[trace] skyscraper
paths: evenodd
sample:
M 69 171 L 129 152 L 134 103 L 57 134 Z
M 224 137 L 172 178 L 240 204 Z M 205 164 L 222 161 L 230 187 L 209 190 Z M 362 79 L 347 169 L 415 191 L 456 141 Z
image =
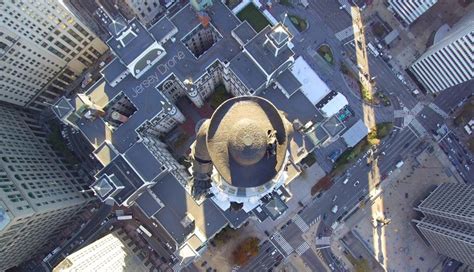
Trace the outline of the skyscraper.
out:
M 399 18 L 401 18 L 406 25 L 410 25 L 411 24 L 424 13 L 436 3 L 437 3 L 437 0 L 414 0 L 410 1 L 404 0 L 388 0 L 390 8 L 394 11 Z
M 45 0 L 43 1 L 2 1 L 0 5 L 0 68 L 1 72 L 0 93 L 0 101 L 4 101 L 12 104 L 37 110 L 45 107 L 42 101 L 52 102 L 58 96 L 63 94 L 64 89 L 80 75 L 85 68 L 89 67 L 107 50 L 107 46 L 80 22 L 76 20 L 70 12 L 57 0 Z
M 87 204 L 91 197 L 78 192 L 86 187 L 83 180 L 63 162 L 63 158 L 58 156 L 51 148 L 46 141 L 45 134 L 30 116 L 16 109 L 0 106 L 0 272 L 29 259 L 43 250 L 48 250 L 47 245 L 51 237 L 58 234 L 62 230 L 61 226 L 65 224 L 83 207 Z
M 125 2 L 128 6 L 135 14 L 138 18 L 142 24 L 146 25 L 152 22 L 155 17 L 161 12 L 164 10 L 164 7 L 160 5 L 160 1 L 158 0 L 126 0 Z M 172 1 L 167 1 L 170 2 Z
M 146 256 L 148 252 L 143 252 L 140 248 L 127 234 L 124 230 L 119 228 L 107 235 L 71 254 L 67 257 L 53 269 L 54 272 L 79 271 L 123 271 L 138 272 L 157 271 L 152 269 L 152 264 Z
M 415 75 L 428 91 L 436 93 L 474 78 L 474 11 L 466 15 L 443 36 L 436 35 L 434 44 L 416 61 L 412 64 L 411 69 Z
M 471 266 L 474 265 L 474 235 L 474 186 L 464 184 L 446 183 L 440 185 L 424 200 L 421 203 L 415 210 L 422 212 L 425 216 L 420 220 L 414 220 L 417 227 L 432 247 L 439 253 L 457 260 Z

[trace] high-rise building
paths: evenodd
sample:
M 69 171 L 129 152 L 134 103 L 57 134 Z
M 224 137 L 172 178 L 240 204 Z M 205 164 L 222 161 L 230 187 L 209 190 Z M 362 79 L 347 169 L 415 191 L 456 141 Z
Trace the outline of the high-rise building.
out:
M 413 0 L 409 1 L 405 0 L 389 0 L 389 8 L 393 10 L 398 17 L 402 19 L 402 20 L 406 25 L 410 25 L 416 20 L 424 13 L 435 4 L 437 3 L 437 0 Z
M 457 260 L 467 265 L 474 265 L 474 235 L 474 186 L 465 184 L 446 183 L 440 185 L 425 199 L 421 203 L 415 210 L 422 212 L 424 216 L 421 220 L 414 220 L 417 227 L 432 247 L 439 253 Z
M 435 36 L 435 42 L 421 57 L 412 64 L 411 69 L 414 74 L 424 87 L 431 92 L 436 93 L 474 78 L 474 12 L 472 11 L 466 15 L 443 36 L 441 37 L 441 33 Z
M 143 252 L 140 248 L 127 234 L 123 229 L 120 228 L 73 253 L 67 257 L 53 269 L 53 272 L 80 271 L 107 271 L 140 272 L 157 271 L 152 269 L 152 263 L 146 258 L 147 253 Z
M 152 22 L 155 17 L 161 12 L 164 10 L 164 7 L 160 5 L 160 1 L 158 0 L 125 0 L 126 3 L 135 14 L 142 24 L 147 25 Z M 167 2 L 174 2 L 172 1 L 164 1 Z
M 86 185 L 76 172 L 63 162 L 63 158 L 57 155 L 47 142 L 45 134 L 35 122 L 32 117 L 16 109 L 3 106 L 0 109 L 0 272 L 29 259 L 44 250 L 48 250 L 47 245 L 51 238 L 61 232 L 63 226 L 89 202 L 92 196 L 79 193 Z
M 92 65 L 107 50 L 107 46 L 74 17 L 58 0 L 45 0 L 43 1 L 2 1 L 0 5 L 0 75 L 0 100 L 16 105 L 33 109 L 39 110 L 45 107 L 43 101 L 52 102 L 55 98 L 64 93 L 64 89 L 78 77 L 84 70 Z

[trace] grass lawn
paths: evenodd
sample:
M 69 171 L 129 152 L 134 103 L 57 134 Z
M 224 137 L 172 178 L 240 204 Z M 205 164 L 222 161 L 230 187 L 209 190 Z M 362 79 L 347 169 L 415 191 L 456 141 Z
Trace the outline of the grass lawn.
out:
M 237 17 L 242 21 L 246 21 L 253 27 L 256 32 L 260 32 L 263 29 L 268 25 L 270 25 L 270 23 L 265 17 L 257 8 L 254 4 L 248 4 L 247 6 L 238 13 L 237 12 Z
M 325 61 L 329 63 L 329 64 L 333 64 L 334 62 L 333 55 L 331 50 L 329 46 L 327 45 L 321 45 L 317 50 L 318 54 L 325 59 Z M 345 68 L 347 68 L 346 66 Z
M 301 32 L 307 29 L 307 22 L 305 20 L 298 16 L 294 15 L 290 15 L 288 16 L 293 25 L 297 28 L 298 31 Z
M 369 103 L 373 103 L 373 97 L 369 89 L 359 80 L 357 81 L 359 86 L 361 96 L 363 100 Z
M 372 129 L 369 133 L 367 137 L 368 140 L 370 144 L 378 144 L 380 141 L 382 139 L 388 135 L 389 135 L 392 130 L 393 126 L 394 125 L 390 122 L 384 122 L 386 123 L 381 123 L 376 125 L 375 129 Z

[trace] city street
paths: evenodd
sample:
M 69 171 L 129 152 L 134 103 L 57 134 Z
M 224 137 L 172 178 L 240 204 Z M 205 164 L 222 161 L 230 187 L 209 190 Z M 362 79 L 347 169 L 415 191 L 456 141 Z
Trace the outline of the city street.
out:
M 346 214 L 361 201 L 365 198 L 369 191 L 369 188 L 375 188 L 376 183 L 381 181 L 377 179 L 369 181 L 369 177 L 373 167 L 367 165 L 367 160 L 365 154 L 348 169 L 344 175 L 335 178 L 332 187 L 320 196 L 315 198 L 310 204 L 305 207 L 282 227 L 272 235 L 272 241 L 279 249 L 283 255 L 287 256 L 295 251 L 308 261 L 312 259 L 308 250 L 303 251 L 298 249 L 305 243 L 301 235 L 307 230 L 309 226 L 322 219 L 326 225 L 331 226 L 337 221 L 341 221 Z M 408 127 L 400 131 L 395 129 L 381 144 L 373 156 L 377 162 L 373 168 L 377 168 L 382 179 L 392 174 L 392 171 L 396 169 L 395 165 L 413 153 L 422 149 L 421 142 L 413 128 Z M 330 264 L 337 269 L 338 265 L 329 249 L 322 251 L 323 257 L 327 260 L 333 260 Z M 331 210 L 336 204 L 338 208 L 334 214 Z M 344 179 L 348 180 L 344 185 Z
M 55 267 L 64 257 L 73 252 L 79 247 L 87 240 L 92 237 L 94 233 L 98 233 L 99 232 L 107 227 L 110 227 L 111 222 L 110 221 L 106 224 L 102 224 L 112 210 L 112 206 L 104 204 L 103 203 L 96 213 L 94 217 L 81 228 L 66 244 L 62 245 L 61 249 L 50 257 L 50 258 L 46 263 L 51 268 Z
M 255 257 L 248 263 L 244 266 L 239 269 L 239 271 L 259 272 L 262 271 L 271 271 L 274 267 L 278 266 L 283 259 L 283 255 L 279 251 L 272 243 L 266 240 L 260 244 L 259 250 L 259 254 Z
M 457 137 L 453 132 L 449 132 L 446 136 L 442 138 L 439 144 L 442 150 L 447 154 L 449 159 L 465 182 L 470 184 L 474 184 L 474 166 L 472 165 L 474 161 L 471 155 L 464 146 L 461 145 Z

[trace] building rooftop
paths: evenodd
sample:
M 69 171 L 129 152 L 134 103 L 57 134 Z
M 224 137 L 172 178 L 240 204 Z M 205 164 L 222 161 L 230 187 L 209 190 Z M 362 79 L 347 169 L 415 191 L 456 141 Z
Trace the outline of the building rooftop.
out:
M 257 97 L 244 96 L 230 99 L 221 104 L 211 118 L 207 135 L 207 148 L 213 164 L 227 183 L 239 188 L 256 187 L 263 185 L 272 180 L 280 170 L 285 159 L 288 141 L 291 136 L 288 127 L 287 122 L 279 112 L 268 100 Z M 275 151 L 273 155 L 268 154 L 268 131 L 276 131 Z
M 156 198 L 155 197 L 151 191 L 147 190 L 136 199 L 136 203 L 138 207 L 142 210 L 145 215 L 149 218 L 156 214 L 163 206 L 160 200 Z
M 266 81 L 266 76 L 256 64 L 250 58 L 245 52 L 240 52 L 230 63 L 230 67 L 234 73 L 238 77 L 245 83 L 248 88 L 255 90 L 259 89 Z
M 162 17 L 162 18 L 149 28 L 148 30 L 152 35 L 155 39 L 155 40 L 159 42 L 166 37 L 166 35 L 170 33 L 175 30 L 177 30 L 175 25 L 171 21 L 168 17 Z
M 328 94 L 329 94 L 330 90 L 328 86 L 321 79 L 307 63 L 302 57 L 298 57 L 293 65 L 290 69 L 293 74 L 302 84 L 301 89 L 303 93 L 313 105 L 315 105 Z
M 90 186 L 97 192 L 101 192 L 98 197 L 103 200 L 111 196 L 118 204 L 121 204 L 140 188 L 145 184 L 139 175 L 123 156 L 119 155 L 100 171 L 96 176 L 98 180 Z
M 126 29 L 121 31 L 120 35 L 112 37 L 106 42 L 114 52 L 114 53 L 120 57 L 124 64 L 128 65 L 134 60 L 146 49 L 155 41 L 151 35 L 144 27 L 136 18 L 129 22 Z M 119 36 L 122 39 L 118 39 Z
M 244 45 L 249 41 L 257 34 L 247 21 L 244 21 L 234 29 L 232 31 L 234 35 L 238 38 L 240 44 L 243 45 Z
M 342 135 L 342 136 L 348 147 L 352 147 L 354 146 L 368 134 L 369 130 L 363 121 L 363 120 L 360 119 Z
M 267 74 L 270 75 L 287 62 L 290 57 L 294 56 L 294 52 L 287 46 L 283 46 L 276 56 L 268 44 L 264 44 L 267 40 L 267 34 L 271 33 L 272 29 L 269 25 L 261 31 L 250 41 L 244 46 L 245 49 Z
M 179 182 L 171 174 L 167 174 L 154 185 L 151 190 L 162 202 L 164 205 L 154 216 L 164 227 L 176 241 L 180 244 L 185 241 L 187 236 L 196 228 L 207 238 L 211 238 L 222 228 L 227 224 L 227 221 L 219 209 L 212 203 L 211 199 L 206 199 L 203 203 L 199 204 L 188 194 Z
M 300 89 L 302 85 L 299 81 L 293 74 L 290 70 L 285 70 L 278 76 L 276 80 L 284 90 L 289 96 L 293 95 L 296 91 Z
M 160 175 L 166 168 L 160 164 L 156 158 L 144 144 L 145 143 L 141 142 L 133 145 L 125 154 L 125 156 L 130 163 L 145 181 L 152 181 Z

